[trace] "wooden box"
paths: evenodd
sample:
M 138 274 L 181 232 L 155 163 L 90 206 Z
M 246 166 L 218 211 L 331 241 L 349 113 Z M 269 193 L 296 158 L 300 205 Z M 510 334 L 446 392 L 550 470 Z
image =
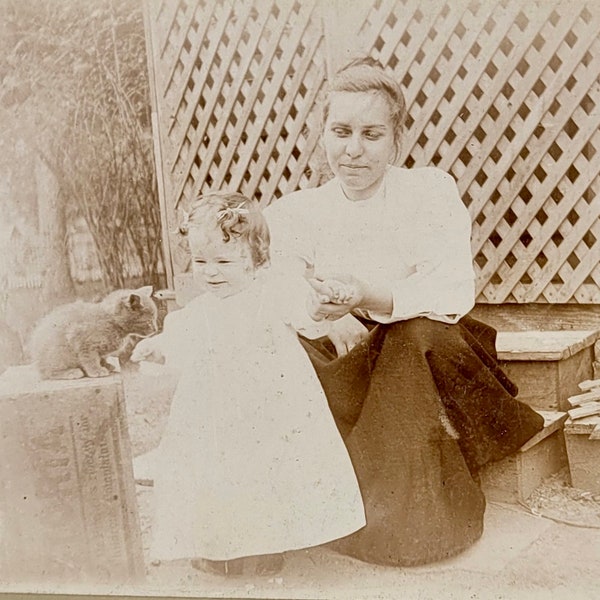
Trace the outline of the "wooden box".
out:
M 541 484 L 543 480 L 567 466 L 567 459 L 562 427 L 567 417 L 567 413 L 548 411 L 537 411 L 544 416 L 545 424 L 544 429 L 534 436 L 515 453 L 500 461 L 485 466 L 480 473 L 481 486 L 488 501 L 515 503 L 526 500 L 536 488 Z
M 595 415 L 573 421 L 569 418 L 565 424 L 564 430 L 572 487 L 600 494 L 600 439 L 590 439 L 590 436 L 596 427 L 600 425 L 600 415 Z
M 498 331 L 496 347 L 502 369 L 519 388 L 518 399 L 536 409 L 565 411 L 571 408 L 567 401 L 568 397 L 579 393 L 578 382 L 593 378 L 594 343 L 600 335 L 598 330 L 568 330 L 566 331 Z
M 0 543 L 0 580 L 6 583 L 47 584 L 111 583 L 132 582 L 144 576 L 141 540 L 121 379 L 117 374 L 106 378 L 63 381 L 41 381 L 33 367 L 12 367 L 0 377 Z

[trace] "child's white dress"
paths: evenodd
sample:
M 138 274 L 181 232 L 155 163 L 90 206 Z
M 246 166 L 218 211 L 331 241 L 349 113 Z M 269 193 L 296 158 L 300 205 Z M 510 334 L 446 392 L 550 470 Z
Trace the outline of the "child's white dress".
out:
M 294 326 L 308 336 L 320 332 L 304 311 L 305 288 L 274 286 L 262 276 L 247 290 L 223 300 L 207 293 L 167 317 L 159 344 L 169 363 L 179 366 L 181 374 L 171 408 L 168 424 L 157 453 L 158 461 L 155 477 L 155 517 L 151 557 L 162 560 L 197 557 L 219 560 L 279 552 L 313 546 L 348 535 L 365 525 L 364 510 L 354 470 L 310 361 L 297 338 Z M 302 330 L 300 322 L 314 325 L 317 331 Z

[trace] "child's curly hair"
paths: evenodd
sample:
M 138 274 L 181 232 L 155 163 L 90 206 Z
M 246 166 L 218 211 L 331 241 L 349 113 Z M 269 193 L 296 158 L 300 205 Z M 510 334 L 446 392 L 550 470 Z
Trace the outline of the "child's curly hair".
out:
M 236 192 L 212 192 L 197 198 L 192 204 L 189 213 L 185 214 L 184 220 L 179 227 L 179 232 L 183 235 L 187 235 L 191 226 L 208 226 L 212 225 L 220 227 L 223 235 L 223 241 L 227 243 L 232 239 L 239 239 L 248 245 L 254 267 L 257 268 L 268 265 L 270 258 L 269 250 L 270 240 L 270 234 L 267 223 L 256 201 Z

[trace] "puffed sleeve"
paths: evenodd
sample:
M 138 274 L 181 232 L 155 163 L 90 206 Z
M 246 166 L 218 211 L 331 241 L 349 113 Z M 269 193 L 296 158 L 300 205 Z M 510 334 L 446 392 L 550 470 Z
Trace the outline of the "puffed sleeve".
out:
M 405 278 L 392 282 L 393 309 L 391 315 L 370 314 L 371 318 L 383 323 L 393 322 L 418 317 L 423 317 L 449 323 L 455 323 L 473 308 L 475 293 L 470 239 L 471 231 L 471 221 L 468 211 L 462 202 L 454 179 L 448 174 L 438 169 L 425 169 L 428 188 L 418 205 L 419 209 L 412 215 L 411 228 L 415 237 L 410 239 L 416 260 L 411 269 L 412 273 Z
M 274 201 L 263 211 L 269 227 L 271 240 L 270 247 L 271 267 L 281 273 L 288 273 L 298 275 L 312 274 L 311 272 L 314 267 L 314 252 L 311 239 L 310 230 L 306 221 L 306 215 L 311 213 L 307 208 L 307 192 L 296 192 Z
M 284 323 L 288 324 L 298 333 L 309 339 L 315 339 L 329 334 L 331 322 L 326 320 L 314 321 L 309 315 L 307 309 L 307 298 L 312 288 L 303 276 L 293 273 L 285 273 L 272 269 L 268 269 L 264 276 L 271 294 L 273 303 L 280 315 Z

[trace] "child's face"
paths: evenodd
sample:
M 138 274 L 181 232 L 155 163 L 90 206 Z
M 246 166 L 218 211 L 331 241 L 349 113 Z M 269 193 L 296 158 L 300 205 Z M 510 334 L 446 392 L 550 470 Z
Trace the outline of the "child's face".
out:
M 244 243 L 234 239 L 224 243 L 220 229 L 209 229 L 197 227 L 191 227 L 188 236 L 193 262 L 193 273 L 194 279 L 210 292 L 221 298 L 231 296 L 247 288 L 253 280 L 255 272 L 249 252 Z

